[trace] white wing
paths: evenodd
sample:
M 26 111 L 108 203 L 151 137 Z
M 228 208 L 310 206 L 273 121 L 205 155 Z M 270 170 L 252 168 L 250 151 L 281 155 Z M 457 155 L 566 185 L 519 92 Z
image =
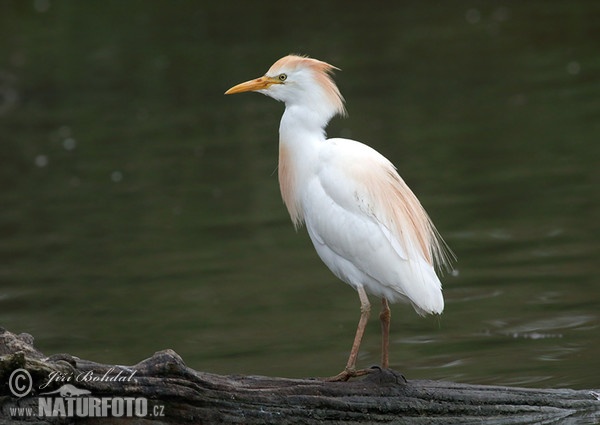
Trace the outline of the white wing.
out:
M 339 278 L 354 286 L 362 285 L 373 294 L 386 297 L 389 301 L 409 300 L 419 313 L 441 313 L 443 305 L 440 282 L 435 273 L 433 266 L 434 259 L 443 258 L 441 245 L 434 228 L 420 203 L 396 172 L 392 164 L 384 157 L 368 146 L 346 139 L 328 139 L 319 152 L 318 169 L 301 196 L 305 220 L 309 234 L 321 258 Z

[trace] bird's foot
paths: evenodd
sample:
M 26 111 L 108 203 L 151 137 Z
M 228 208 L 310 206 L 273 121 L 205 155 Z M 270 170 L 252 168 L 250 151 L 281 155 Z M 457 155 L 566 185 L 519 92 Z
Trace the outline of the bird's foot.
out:
M 371 369 L 363 369 L 357 370 L 353 368 L 347 368 L 337 375 L 330 377 L 324 379 L 324 381 L 331 382 L 343 382 L 347 381 L 351 378 L 353 378 L 366 375 L 374 371 Z

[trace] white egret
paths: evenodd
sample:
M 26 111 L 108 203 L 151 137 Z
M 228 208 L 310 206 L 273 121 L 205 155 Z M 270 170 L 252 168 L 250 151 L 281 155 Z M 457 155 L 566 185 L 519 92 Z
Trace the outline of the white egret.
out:
M 278 174 L 281 194 L 296 229 L 305 223 L 310 238 L 320 258 L 337 277 L 357 289 L 361 305 L 361 315 L 347 364 L 344 370 L 331 380 L 346 380 L 369 372 L 356 369 L 357 356 L 370 311 L 370 303 L 366 292 L 381 298 L 382 353 L 381 364 L 384 369 L 388 367 L 390 312 L 388 302 L 409 302 L 420 315 L 442 313 L 444 306 L 441 283 L 434 269 L 435 264 L 447 264 L 449 251 L 419 201 L 400 176 L 391 162 L 372 148 L 356 141 L 340 138 L 327 139 L 324 128 L 335 114 L 345 115 L 344 99 L 331 76 L 336 67 L 324 62 L 307 57 L 288 55 L 275 62 L 264 76 L 237 85 L 229 89 L 225 94 L 255 91 L 286 103 L 279 129 L 279 157 Z

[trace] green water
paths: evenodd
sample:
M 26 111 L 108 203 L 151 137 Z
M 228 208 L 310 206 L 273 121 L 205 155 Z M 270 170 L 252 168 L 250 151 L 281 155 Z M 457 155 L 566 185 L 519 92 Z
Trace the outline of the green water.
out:
M 391 365 L 408 377 L 545 387 L 599 388 L 600 290 L 598 276 L 600 116 L 600 2 L 496 2 L 492 1 L 372 3 L 350 7 L 347 2 L 255 3 L 26 1 L 1 3 L 0 7 L 0 326 L 35 335 L 37 346 L 45 353 L 67 352 L 99 362 L 133 364 L 164 348 L 173 348 L 195 369 L 226 374 L 260 374 L 296 377 L 334 375 L 344 366 L 359 316 L 359 298 L 350 287 L 336 280 L 319 261 L 304 230 L 295 233 L 279 196 L 276 173 L 278 125 L 283 106 L 259 94 L 223 96 L 225 89 L 262 74 L 276 59 L 291 52 L 309 54 L 344 69 L 335 76 L 346 99 L 350 117 L 333 119 L 328 134 L 365 141 L 391 159 L 415 191 L 458 258 L 454 272 L 443 276 L 446 310 L 440 318 L 420 318 L 406 305 L 392 307 Z M 374 314 L 363 343 L 358 366 L 375 365 L 379 359 L 379 325 Z

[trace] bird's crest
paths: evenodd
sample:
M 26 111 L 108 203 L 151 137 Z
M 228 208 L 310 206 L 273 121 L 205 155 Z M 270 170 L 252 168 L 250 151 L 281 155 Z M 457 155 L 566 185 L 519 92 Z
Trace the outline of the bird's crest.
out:
M 315 80 L 323 90 L 327 98 L 334 107 L 335 112 L 343 116 L 347 115 L 344 103 L 344 99 L 339 90 L 332 77 L 333 72 L 340 69 L 328 63 L 311 58 L 306 56 L 302 56 L 291 54 L 280 59 L 273 64 L 266 75 L 276 75 L 285 70 L 294 70 L 301 67 L 310 69 L 313 73 Z

